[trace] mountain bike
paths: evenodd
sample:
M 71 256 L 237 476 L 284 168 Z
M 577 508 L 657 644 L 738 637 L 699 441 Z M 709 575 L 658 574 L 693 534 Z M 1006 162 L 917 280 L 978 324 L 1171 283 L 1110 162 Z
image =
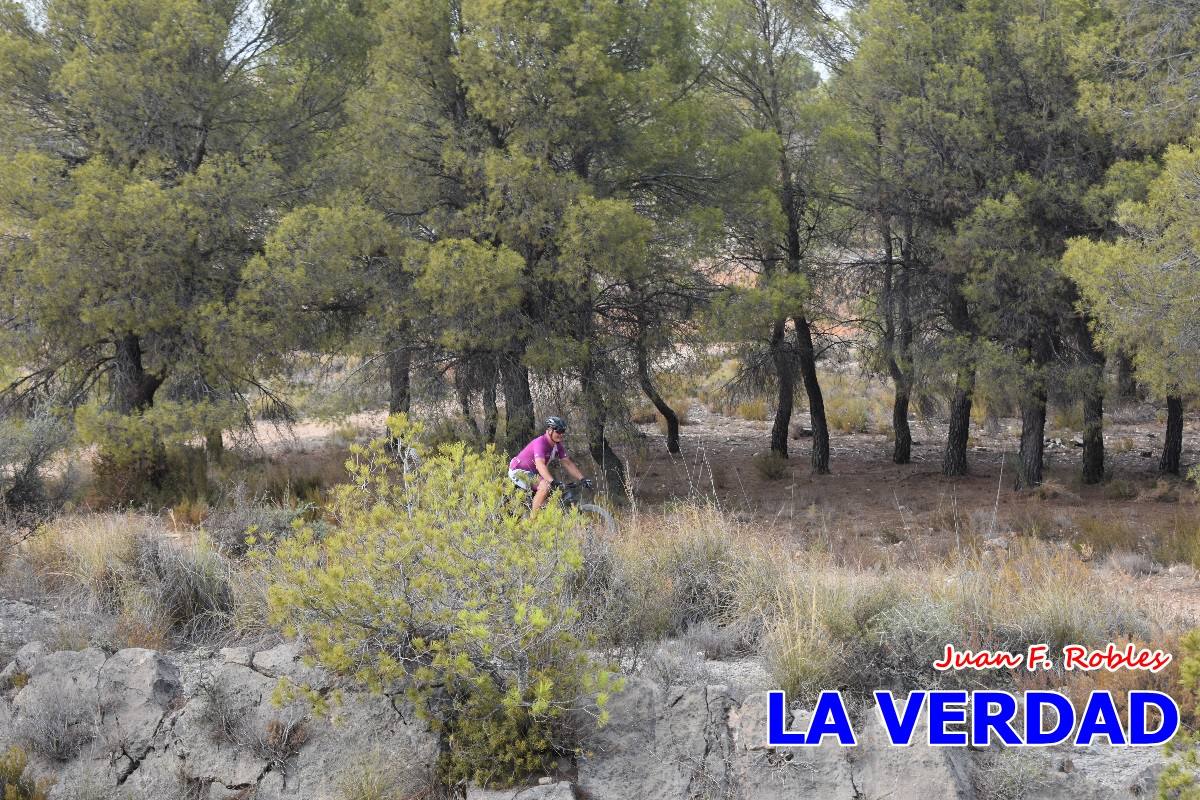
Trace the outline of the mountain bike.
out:
M 596 504 L 588 502 L 583 502 L 583 493 L 586 487 L 584 481 L 561 482 L 556 480 L 551 483 L 551 494 L 547 501 L 556 498 L 562 507 L 567 509 L 574 508 L 590 520 L 593 527 L 608 534 L 615 534 L 617 530 L 617 523 L 611 514 L 604 508 Z M 527 507 L 531 507 L 534 492 L 528 490 L 526 500 Z

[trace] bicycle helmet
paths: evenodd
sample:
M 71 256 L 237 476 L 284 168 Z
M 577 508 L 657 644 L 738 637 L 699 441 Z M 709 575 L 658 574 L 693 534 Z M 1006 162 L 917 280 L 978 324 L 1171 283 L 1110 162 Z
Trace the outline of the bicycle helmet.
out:
M 545 427 L 561 433 L 565 433 L 567 429 L 567 424 L 563 418 L 556 416 L 551 416 L 546 419 Z

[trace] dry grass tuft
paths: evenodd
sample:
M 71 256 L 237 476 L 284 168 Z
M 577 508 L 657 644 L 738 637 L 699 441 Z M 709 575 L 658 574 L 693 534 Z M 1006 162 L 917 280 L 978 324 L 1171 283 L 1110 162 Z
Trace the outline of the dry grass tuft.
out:
M 161 518 L 132 512 L 65 517 L 43 527 L 26 545 L 20 555 L 45 590 L 57 594 L 86 613 L 104 613 L 116 616 L 115 633 L 118 645 L 163 648 L 175 643 L 205 643 L 218 641 L 229 633 L 236 615 L 234 587 L 247 583 L 235 577 L 235 566 L 214 549 L 204 535 L 188 543 L 170 532 Z
M 773 451 L 755 455 L 752 462 L 756 473 L 765 480 L 773 481 L 783 479 L 791 475 L 791 466 L 788 458 Z

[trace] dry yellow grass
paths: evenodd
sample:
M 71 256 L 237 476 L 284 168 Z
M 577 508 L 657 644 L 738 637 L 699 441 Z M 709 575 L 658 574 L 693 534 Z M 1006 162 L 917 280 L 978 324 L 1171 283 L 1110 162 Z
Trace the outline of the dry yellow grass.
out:
M 705 620 L 762 654 L 776 684 L 802 698 L 831 685 L 864 692 L 883 684 L 907 687 L 970 679 L 974 676 L 938 674 L 931 666 L 949 642 L 965 648 L 1022 651 L 1032 642 L 1047 642 L 1053 650 L 1071 642 L 1099 644 L 1125 637 L 1149 640 L 1159 633 L 1132 593 L 1110 586 L 1101 594 L 1096 590 L 1102 577 L 1073 549 L 1029 538 L 1012 541 L 1008 550 L 982 551 L 972 549 L 912 565 L 850 566 L 829 550 L 806 549 L 768 540 L 711 506 L 679 506 L 661 514 L 634 514 L 609 546 L 609 566 L 619 591 L 603 601 L 618 612 L 621 627 L 639 627 L 649 638 L 682 634 L 686 626 Z M 1103 533 L 1089 534 L 1099 547 Z M 1081 595 L 1097 599 L 1079 604 Z

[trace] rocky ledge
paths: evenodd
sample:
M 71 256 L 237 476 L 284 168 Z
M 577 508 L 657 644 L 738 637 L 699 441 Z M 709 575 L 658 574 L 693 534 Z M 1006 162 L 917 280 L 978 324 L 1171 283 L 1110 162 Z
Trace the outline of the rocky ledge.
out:
M 78 798 L 87 786 L 91 797 L 346 800 L 347 777 L 357 770 L 383 769 L 400 797 L 420 791 L 437 757 L 437 740 L 398 698 L 346 691 L 330 720 L 314 716 L 302 705 L 278 706 L 271 698 L 282 675 L 327 692 L 333 685 L 322 672 L 305 667 L 294 644 L 254 652 L 240 647 L 182 659 L 145 649 L 125 649 L 109 656 L 99 650 L 49 652 L 41 643 L 24 645 L 0 675 L 0 744 L 22 743 L 30 753 L 33 770 L 56 780 L 51 798 Z M 573 771 L 535 786 L 501 792 L 470 789 L 469 800 L 688 800 L 711 799 L 814 800 L 978 800 L 1017 796 L 1060 800 L 1151 797 L 1164 758 L 1158 750 L 1106 747 L 1011 751 L 889 746 L 875 725 L 864 725 L 861 746 L 844 749 L 831 742 L 816 748 L 777 749 L 766 746 L 766 693 L 739 698 L 722 684 L 667 688 L 634 677 L 610 705 L 612 722 L 591 734 Z

